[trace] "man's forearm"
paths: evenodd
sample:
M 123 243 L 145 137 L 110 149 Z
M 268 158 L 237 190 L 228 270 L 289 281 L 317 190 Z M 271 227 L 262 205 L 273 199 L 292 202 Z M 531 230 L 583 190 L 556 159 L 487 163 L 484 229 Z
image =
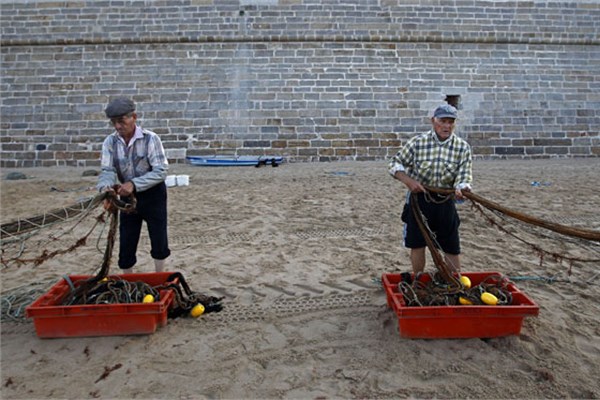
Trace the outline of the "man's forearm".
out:
M 394 175 L 394 178 L 400 181 L 412 192 L 421 192 L 425 191 L 425 190 L 421 183 L 416 180 L 412 178 L 403 171 L 396 171 Z

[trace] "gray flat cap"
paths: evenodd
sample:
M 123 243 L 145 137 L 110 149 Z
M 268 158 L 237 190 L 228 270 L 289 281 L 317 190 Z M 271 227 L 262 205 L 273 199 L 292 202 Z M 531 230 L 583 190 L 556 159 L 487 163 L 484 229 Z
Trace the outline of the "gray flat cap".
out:
M 456 108 L 448 104 L 444 104 L 436 108 L 436 109 L 433 116 L 437 118 L 451 118 L 456 119 L 457 117 L 457 112 L 458 112 Z
M 120 97 L 115 99 L 110 102 L 105 110 L 105 113 L 108 118 L 114 118 L 122 116 L 135 111 L 136 107 L 134 101 L 128 98 L 124 97 Z

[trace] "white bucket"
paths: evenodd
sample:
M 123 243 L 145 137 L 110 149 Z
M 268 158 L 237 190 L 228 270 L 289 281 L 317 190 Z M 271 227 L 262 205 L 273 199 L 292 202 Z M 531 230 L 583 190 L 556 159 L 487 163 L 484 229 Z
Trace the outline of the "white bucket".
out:
M 168 175 L 166 178 L 165 182 L 167 187 L 173 187 L 177 185 L 177 179 L 175 175 Z
M 177 175 L 176 178 L 176 182 L 177 186 L 188 186 L 189 184 L 189 175 Z

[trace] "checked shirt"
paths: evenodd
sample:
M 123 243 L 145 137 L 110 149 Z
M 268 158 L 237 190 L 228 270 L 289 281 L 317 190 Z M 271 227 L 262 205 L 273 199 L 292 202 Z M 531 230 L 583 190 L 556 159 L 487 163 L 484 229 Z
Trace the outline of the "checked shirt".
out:
M 100 191 L 105 187 L 114 185 L 117 177 L 122 184 L 128 181 L 133 181 L 137 192 L 142 192 L 164 181 L 167 175 L 168 163 L 162 143 L 157 133 L 136 126 L 136 131 L 128 146 L 116 131 L 108 136 L 103 143 L 101 161 L 101 172 L 97 186 Z
M 470 186 L 472 179 L 472 155 L 470 145 L 464 140 L 453 134 L 445 141 L 440 141 L 434 130 L 411 138 L 397 153 L 390 161 L 388 170 L 392 176 L 398 171 L 403 171 L 412 178 L 425 185 L 442 188 L 461 188 L 466 185 Z

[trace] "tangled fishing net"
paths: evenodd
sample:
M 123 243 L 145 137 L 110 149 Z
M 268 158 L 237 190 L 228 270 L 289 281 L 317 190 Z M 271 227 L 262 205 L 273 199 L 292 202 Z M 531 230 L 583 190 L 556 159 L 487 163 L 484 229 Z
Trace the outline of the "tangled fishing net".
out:
M 37 266 L 59 255 L 72 252 L 85 245 L 95 230 L 100 226 L 102 232 L 108 227 L 103 260 L 98 272 L 93 276 L 87 279 L 72 281 L 67 274 L 63 277 L 71 289 L 61 301 L 62 305 L 134 303 L 142 303 L 147 296 L 151 296 L 152 301 L 159 301 L 163 292 L 169 290 L 174 291 L 174 303 L 169 310 L 169 317 L 187 316 L 198 304 L 202 305 L 204 313 L 222 311 L 222 297 L 215 297 L 192 291 L 181 273 L 177 272 L 168 275 L 163 283 L 153 286 L 143 281 L 131 281 L 124 276 L 109 275 L 111 261 L 118 224 L 118 212 L 135 213 L 136 202 L 134 195 L 127 201 L 122 200 L 112 192 L 104 192 L 74 205 L 54 210 L 32 218 L 21 219 L 2 225 L 0 231 L 0 238 L 2 246 L 1 263 L 4 268 L 26 264 Z M 17 321 L 24 317 L 24 308 L 47 290 L 51 283 L 41 285 L 16 288 L 1 296 L 2 320 Z M 31 246 L 35 250 L 42 249 L 37 256 L 26 256 L 26 243 L 44 228 L 74 221 L 73 226 Z M 94 219 L 92 227 L 85 230 L 82 237 L 71 239 L 77 227 L 101 204 L 105 204 L 104 211 Z M 56 248 L 57 242 L 59 248 L 51 251 L 46 248 L 53 244 Z M 100 233 L 97 243 L 98 251 L 100 240 Z
M 493 305 L 511 305 L 513 301 L 509 277 L 494 273 L 472 287 L 468 278 L 461 275 L 445 256 L 428 225 L 427 220 L 420 209 L 415 194 L 411 194 L 410 206 L 420 230 L 423 235 L 436 267 L 437 271 L 432 273 L 425 272 L 414 275 L 406 272 L 401 274 L 401 280 L 398 287 L 407 306 L 476 305 L 488 304 Z M 541 265 L 545 258 L 549 257 L 559 262 L 569 262 L 569 275 L 575 263 L 600 263 L 600 258 L 586 258 L 568 253 L 566 245 L 568 243 L 598 255 L 600 254 L 600 231 L 564 225 L 530 216 L 504 207 L 471 192 L 464 192 L 465 197 L 470 200 L 474 209 L 491 225 L 505 234 L 521 242 L 532 249 L 539 256 Z M 426 188 L 430 192 L 446 195 L 445 201 L 454 201 L 453 190 L 433 188 Z M 558 241 L 554 235 L 560 235 Z

